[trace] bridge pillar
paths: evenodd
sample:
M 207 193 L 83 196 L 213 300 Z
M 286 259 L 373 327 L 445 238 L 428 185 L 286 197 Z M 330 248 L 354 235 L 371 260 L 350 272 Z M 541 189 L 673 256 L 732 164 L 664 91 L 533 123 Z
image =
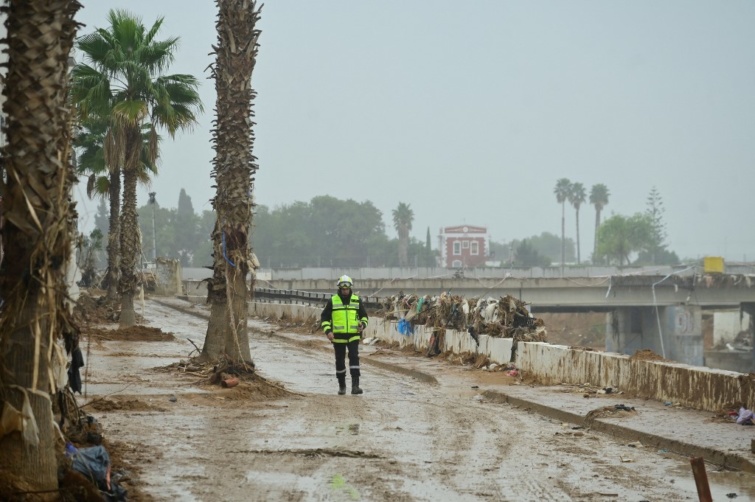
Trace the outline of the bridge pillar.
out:
M 751 373 L 755 372 L 755 303 L 747 302 L 743 302 L 741 305 L 742 310 L 748 314 L 749 314 L 750 318 L 748 329 L 751 338 L 750 338 L 752 345 L 752 354 L 751 365 L 749 371 Z
M 607 315 L 606 351 L 631 355 L 639 350 L 648 349 L 671 360 L 692 365 L 702 366 L 704 361 L 704 351 L 702 329 L 702 312 L 699 306 L 680 305 L 676 306 L 654 307 L 618 307 Z

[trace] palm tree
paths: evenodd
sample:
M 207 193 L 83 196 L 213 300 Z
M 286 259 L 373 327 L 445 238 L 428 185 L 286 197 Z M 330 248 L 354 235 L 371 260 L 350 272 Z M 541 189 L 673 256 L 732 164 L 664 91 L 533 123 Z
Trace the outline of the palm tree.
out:
M 571 205 L 575 208 L 576 216 L 576 226 L 577 248 L 577 264 L 581 263 L 580 246 L 579 217 L 579 212 L 581 205 L 586 201 L 586 194 L 585 189 L 582 183 L 577 182 L 572 184 L 571 185 L 568 195 L 568 199 Z
M 392 212 L 394 227 L 398 233 L 399 267 L 408 267 L 408 255 L 409 231 L 411 230 L 414 217 L 413 211 L 408 204 L 401 202 Z
M 155 40 L 164 19 L 160 18 L 147 31 L 140 19 L 123 10 L 111 10 L 108 15 L 109 29 L 100 29 L 79 39 L 77 45 L 87 62 L 77 65 L 74 71 L 74 101 L 78 106 L 81 118 L 85 120 L 90 116 L 107 117 L 113 148 L 109 155 L 122 162 L 123 184 L 120 229 L 120 276 L 118 291 L 121 296 L 120 326 L 130 326 L 135 324 L 133 301 L 137 285 L 136 264 L 141 251 L 136 206 L 136 188 L 140 167 L 145 153 L 150 165 L 154 165 L 158 156 L 158 128 L 164 128 L 173 138 L 177 131 L 188 127 L 196 122 L 196 114 L 203 109 L 197 92 L 198 82 L 193 76 L 181 74 L 163 75 L 164 71 L 173 60 L 178 38 Z M 142 128 L 148 128 L 150 138 L 146 150 L 142 140 Z
M 70 257 L 72 207 L 68 201 L 73 180 L 73 170 L 70 164 L 70 111 L 67 105 L 68 59 L 76 29 L 74 15 L 81 6 L 76 0 L 52 2 L 34 2 L 11 0 L 5 8 L 6 15 L 8 67 L 2 91 L 6 99 L 2 108 L 8 118 L 4 129 L 7 141 L 1 153 L 5 176 L 0 179 L 4 219 L 2 241 L 6 244 L 0 279 L 5 304 L 0 309 L 0 408 L 12 415 L 25 414 L 22 433 L 10 433 L 0 437 L 0 471 L 24 485 L 10 488 L 17 493 L 56 491 L 58 487 L 54 428 L 51 398 L 58 383 L 50 369 L 51 360 L 58 349 L 55 339 L 64 328 L 67 312 L 62 303 L 66 291 L 65 266 Z
M 108 264 L 105 280 L 108 300 L 116 300 L 119 274 L 119 226 L 121 179 L 120 159 L 112 156 L 118 149 L 114 142 L 113 129 L 109 129 L 106 118 L 91 116 L 80 125 L 80 132 L 75 136 L 74 144 L 79 150 L 77 165 L 78 174 L 87 176 L 87 195 L 90 199 L 97 197 L 109 200 L 109 226 L 107 250 Z M 147 129 L 143 134 L 142 163 L 137 175 L 139 182 L 146 185 L 150 182 L 151 175 L 157 175 L 156 163 L 151 163 L 148 156 L 150 136 Z
M 565 201 L 566 201 L 570 191 L 571 183 L 569 179 L 565 178 L 562 178 L 558 180 L 553 192 L 557 198 L 557 202 L 562 205 L 561 232 L 561 277 L 564 273 L 565 249 Z
M 589 198 L 590 204 L 594 205 L 596 213 L 595 221 L 594 238 L 593 260 L 596 259 L 598 246 L 598 231 L 601 221 L 601 213 L 603 209 L 609 202 L 609 191 L 606 185 L 602 184 L 596 184 L 592 186 Z
M 217 94 L 215 127 L 213 131 L 213 141 L 216 155 L 213 161 L 213 176 L 216 182 L 216 195 L 212 203 L 218 217 L 213 232 L 214 272 L 208 287 L 208 300 L 211 304 L 211 314 L 205 341 L 200 359 L 215 361 L 225 354 L 233 364 L 252 362 L 247 331 L 247 305 L 248 289 L 246 278 L 251 269 L 253 292 L 254 269 L 258 267 L 249 240 L 252 221 L 254 175 L 257 169 L 256 159 L 252 153 L 254 140 L 252 102 L 255 95 L 251 83 L 257 55 L 260 32 L 255 26 L 261 15 L 254 1 L 242 0 L 217 0 L 219 14 L 216 24 L 218 39 L 215 49 L 216 61 L 212 69 Z

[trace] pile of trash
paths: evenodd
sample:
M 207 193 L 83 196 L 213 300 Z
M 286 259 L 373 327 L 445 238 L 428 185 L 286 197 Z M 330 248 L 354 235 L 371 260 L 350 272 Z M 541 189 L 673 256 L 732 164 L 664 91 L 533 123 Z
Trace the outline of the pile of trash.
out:
M 384 300 L 383 307 L 386 319 L 399 320 L 399 330 L 412 330 L 415 325 L 424 325 L 431 328 L 450 329 L 469 332 L 475 339 L 479 335 L 483 334 L 495 337 L 512 338 L 518 341 L 546 341 L 547 333 L 543 320 L 535 318 L 527 309 L 525 302 L 508 295 L 496 299 L 491 297 L 467 299 L 460 296 L 443 293 L 438 296 L 425 296 L 400 293 Z

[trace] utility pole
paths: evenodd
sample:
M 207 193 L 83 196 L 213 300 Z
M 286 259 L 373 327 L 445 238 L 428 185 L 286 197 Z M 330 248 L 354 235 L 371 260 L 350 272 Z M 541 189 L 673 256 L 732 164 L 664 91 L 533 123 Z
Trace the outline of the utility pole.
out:
M 155 216 L 156 196 L 156 192 L 149 192 L 149 204 L 152 205 L 153 243 L 153 263 L 157 264 L 156 263 L 157 254 L 156 241 L 156 233 Z

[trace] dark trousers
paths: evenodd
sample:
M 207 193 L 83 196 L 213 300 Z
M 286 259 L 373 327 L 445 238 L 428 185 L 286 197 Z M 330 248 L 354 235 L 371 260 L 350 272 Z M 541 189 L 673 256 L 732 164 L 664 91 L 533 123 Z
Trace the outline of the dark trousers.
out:
M 360 373 L 358 349 L 360 341 L 356 340 L 345 344 L 343 343 L 334 343 L 336 366 L 336 375 L 340 383 L 345 385 L 346 371 L 346 366 L 345 361 L 347 348 L 348 349 L 349 363 L 349 371 L 352 379 L 352 383 L 358 385 Z

